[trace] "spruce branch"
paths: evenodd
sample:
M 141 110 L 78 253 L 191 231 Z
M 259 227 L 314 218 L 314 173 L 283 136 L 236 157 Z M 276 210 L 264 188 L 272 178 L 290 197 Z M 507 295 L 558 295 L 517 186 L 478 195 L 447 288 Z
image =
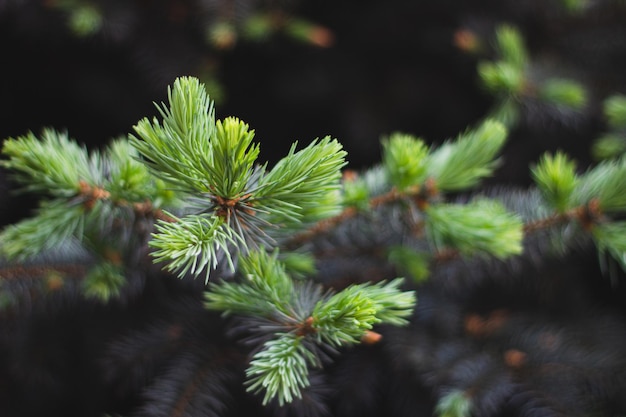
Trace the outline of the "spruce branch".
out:
M 459 136 L 456 141 L 449 141 L 433 151 L 424 145 L 422 141 L 407 134 L 397 133 L 383 140 L 383 166 L 367 171 L 361 177 L 354 173 L 344 175 L 343 188 L 343 199 L 344 209 L 338 214 L 320 221 L 308 229 L 293 236 L 284 244 L 288 248 L 296 248 L 312 238 L 328 232 L 338 225 L 364 213 L 388 205 L 404 202 L 414 205 L 423 210 L 441 197 L 441 192 L 464 190 L 476 185 L 484 178 L 492 175 L 498 163 L 497 156 L 506 139 L 506 129 L 501 123 L 488 119 L 478 127 Z
M 212 310 L 222 311 L 224 315 L 236 314 L 257 315 L 267 317 L 277 316 L 286 317 L 291 314 L 297 314 L 297 310 L 292 307 L 295 295 L 293 282 L 287 274 L 283 264 L 278 258 L 278 251 L 274 251 L 271 255 L 263 250 L 256 250 L 239 257 L 239 270 L 242 275 L 242 283 L 223 281 L 218 284 L 212 283 L 205 295 L 206 307 Z
M 571 200 L 573 191 L 577 187 L 578 179 L 576 172 L 576 165 L 568 156 L 561 152 L 557 152 L 554 156 L 545 154 L 537 165 L 531 169 L 533 178 L 546 202 L 560 213 L 562 213 L 571 208 Z
M 446 143 L 431 153 L 428 163 L 428 176 L 433 178 L 438 189 L 445 191 L 452 191 L 466 189 L 475 185 L 481 180 L 491 175 L 499 163 L 496 157 L 504 144 L 507 134 L 507 129 L 499 122 L 488 119 L 479 126 L 463 134 L 455 141 Z
M 334 347 L 358 343 L 364 333 L 372 328 L 374 324 L 380 321 L 376 316 L 376 310 L 374 302 L 359 285 L 353 285 L 333 295 L 329 299 L 318 302 L 312 313 L 312 327 L 320 340 Z
M 458 249 L 461 253 L 470 256 L 476 255 L 493 256 L 501 259 L 522 253 L 523 223 L 519 216 L 509 212 L 500 204 L 494 200 L 478 199 L 465 205 L 447 204 L 439 204 L 431 206 L 426 210 L 426 231 L 435 248 L 439 250 L 450 247 Z
M 585 205 L 592 201 L 597 201 L 600 210 L 605 213 L 614 213 L 626 211 L 626 158 L 621 158 L 617 160 L 610 160 L 604 161 L 580 176 L 579 185 L 574 190 L 571 197 L 574 204 L 581 205 Z
M 337 347 L 348 344 L 354 344 L 359 342 L 367 331 L 371 329 L 373 325 L 381 322 L 399 326 L 408 324 L 407 318 L 411 313 L 416 301 L 414 292 L 401 292 L 398 287 L 402 284 L 403 279 L 397 279 L 388 283 L 384 282 L 352 285 L 324 300 L 320 300 L 316 305 L 311 315 L 312 319 L 311 327 L 318 339 Z
M 213 104 L 201 83 L 195 78 L 183 77 L 176 80 L 169 92 L 169 108 L 164 103 L 159 109 L 164 121 L 142 119 L 134 128 L 139 137 L 132 137 L 131 141 L 154 174 L 191 196 L 187 201 L 196 214 L 175 218 L 177 225 L 160 222 L 151 245 L 157 249 L 156 261 L 174 260 L 167 267 L 181 276 L 188 272 L 198 276 L 207 265 L 207 275 L 216 265 L 218 252 L 223 253 L 234 272 L 233 259 L 236 253 L 276 244 L 271 234 L 281 228 L 297 228 L 303 222 L 312 222 L 336 213 L 340 203 L 339 194 L 341 169 L 345 164 L 345 153 L 338 142 L 329 137 L 315 141 L 296 153 L 294 144 L 288 154 L 269 171 L 266 165 L 256 165 L 260 147 L 252 143 L 254 134 L 245 123 L 234 117 L 215 122 Z
M 315 140 L 302 150 L 296 152 L 297 143 L 292 146 L 287 156 L 283 158 L 266 174 L 259 179 L 253 201 L 259 206 L 268 210 L 268 216 L 271 222 L 275 224 L 310 223 L 336 214 L 341 210 L 339 194 L 340 189 L 341 169 L 346 163 L 345 158 L 346 153 L 338 141 L 329 137 L 319 140 Z
M 279 254 L 277 250 L 270 254 L 263 250 L 250 252 L 239 257 L 239 270 L 241 274 L 239 281 L 223 280 L 211 283 L 205 294 L 205 305 L 208 309 L 222 311 L 223 315 L 235 314 L 253 320 L 268 320 L 264 326 L 256 326 L 264 343 L 254 356 L 247 371 L 249 389 L 255 392 L 265 391 L 264 404 L 276 397 L 281 405 L 301 396 L 300 389 L 308 385 L 308 366 L 322 367 L 316 346 L 332 348 L 355 344 L 368 339 L 367 333 L 376 323 L 386 323 L 398 326 L 406 325 L 416 302 L 413 291 L 404 292 L 399 288 L 403 280 L 353 285 L 338 292 L 323 292 L 320 285 L 307 285 L 294 282 L 279 259 Z
M 429 149 L 423 141 L 407 134 L 395 133 L 382 141 L 383 151 L 383 163 L 387 171 L 387 175 L 390 183 L 395 186 L 398 190 L 403 191 L 412 186 L 419 186 L 424 181 L 427 170 L 427 157 Z
M 16 224 L 7 226 L 0 234 L 0 253 L 8 259 L 20 262 L 36 256 L 42 252 L 59 249 L 72 238 L 82 236 L 85 225 L 84 214 L 85 210 L 83 206 L 79 205 L 68 206 L 60 203 L 50 203 L 40 206 L 36 217 L 23 220 Z
M 9 138 L 4 141 L 2 151 L 10 159 L 0 161 L 2 166 L 12 170 L 15 179 L 21 183 L 25 191 L 60 197 L 69 197 L 75 195 L 79 190 L 79 181 L 86 181 L 93 184 L 98 182 L 100 156 L 96 151 L 90 157 L 85 147 L 80 146 L 65 133 L 61 133 L 50 129 L 45 129 L 42 133 L 41 140 L 32 133 L 16 138 Z
M 151 121 L 146 118 L 140 120 L 134 128 L 138 136 L 130 135 L 131 143 L 145 159 L 146 164 L 154 175 L 176 186 L 182 190 L 193 193 L 211 191 L 211 185 L 204 168 L 212 165 L 213 154 L 210 138 L 215 134 L 215 121 L 213 103 L 206 92 L 203 85 L 194 77 L 182 77 L 175 80 L 173 87 L 168 88 L 169 107 L 163 103 L 157 107 L 163 120 L 160 122 L 155 118 Z
M 541 104 L 558 118 L 573 112 L 579 113 L 584 109 L 589 99 L 589 95 L 585 87 L 578 81 L 564 78 L 557 74 L 553 76 L 539 76 L 545 72 L 544 68 L 536 69 L 539 65 L 532 61 L 518 29 L 509 25 L 500 25 L 495 31 L 494 59 L 490 60 L 481 60 L 477 66 L 477 71 L 484 87 L 497 98 L 497 103 L 491 113 L 491 117 L 504 123 L 508 126 L 512 126 L 520 120 L 520 113 L 527 111 L 527 104 Z

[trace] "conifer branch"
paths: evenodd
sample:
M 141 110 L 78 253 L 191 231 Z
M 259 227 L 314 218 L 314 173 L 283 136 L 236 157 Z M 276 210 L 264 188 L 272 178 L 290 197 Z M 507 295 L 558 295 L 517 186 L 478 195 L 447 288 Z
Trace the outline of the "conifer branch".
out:
M 238 251 L 246 252 L 251 248 L 275 244 L 270 229 L 298 227 L 302 222 L 312 222 L 336 213 L 339 206 L 337 195 L 345 154 L 338 142 L 328 137 L 312 143 L 297 153 L 295 143 L 286 157 L 282 159 L 268 172 L 266 165 L 256 166 L 260 146 L 251 144 L 255 133 L 245 124 L 234 117 L 215 122 L 213 103 L 197 79 L 188 77 L 178 78 L 169 92 L 169 107 L 164 104 L 159 108 L 163 121 L 142 119 L 135 127 L 138 137 L 131 137 L 132 144 L 145 159 L 148 166 L 153 173 L 185 193 L 195 195 L 188 201 L 198 214 L 179 217 L 175 226 L 159 223 L 151 246 L 158 248 L 156 261 L 175 259 L 167 267 L 182 276 L 189 272 L 197 276 L 206 268 L 207 274 L 217 265 L 218 253 L 223 253 L 234 272 L 233 259 Z
M 406 325 L 416 300 L 413 292 L 402 292 L 399 288 L 403 280 L 397 279 L 388 283 L 354 285 L 335 293 L 323 293 L 320 286 L 310 286 L 296 285 L 279 260 L 277 250 L 271 255 L 264 251 L 252 251 L 239 259 L 242 276 L 239 282 L 222 281 L 218 283 L 211 283 L 205 295 L 206 307 L 212 310 L 222 311 L 224 315 L 234 314 L 267 319 L 273 324 L 265 329 L 264 344 L 254 356 L 247 371 L 249 390 L 256 392 L 265 391 L 264 404 L 276 397 L 281 404 L 300 397 L 300 390 L 308 385 L 308 366 L 322 366 L 318 354 L 312 348 L 312 343 L 333 348 L 359 343 L 363 340 L 376 340 L 375 335 L 367 339 L 366 333 L 376 324 L 382 322 L 398 326 Z

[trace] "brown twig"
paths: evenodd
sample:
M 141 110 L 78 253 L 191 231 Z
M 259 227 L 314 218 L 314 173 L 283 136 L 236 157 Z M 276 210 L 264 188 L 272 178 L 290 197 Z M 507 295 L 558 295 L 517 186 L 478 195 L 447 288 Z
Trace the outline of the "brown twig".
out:
M 423 186 L 400 192 L 395 187 L 385 193 L 372 198 L 368 201 L 368 208 L 373 209 L 402 200 L 412 200 L 420 210 L 425 210 L 428 206 L 431 200 L 439 194 L 434 179 L 429 178 L 425 182 Z M 345 208 L 342 212 L 335 216 L 320 221 L 316 223 L 308 229 L 294 236 L 286 244 L 286 248 L 295 248 L 312 239 L 328 232 L 338 225 L 356 216 L 362 212 L 356 207 L 351 206 Z M 348 175 L 351 175 L 344 178 L 349 181 L 356 179 L 353 173 Z

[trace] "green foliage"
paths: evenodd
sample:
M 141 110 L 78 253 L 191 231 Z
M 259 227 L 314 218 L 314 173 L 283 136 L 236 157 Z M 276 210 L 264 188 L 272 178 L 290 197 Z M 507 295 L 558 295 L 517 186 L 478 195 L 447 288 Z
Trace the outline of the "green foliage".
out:
M 528 54 L 522 37 L 518 29 L 509 25 L 501 25 L 496 30 L 496 50 L 502 60 L 518 68 L 524 67 L 528 61 Z
M 499 162 L 495 158 L 504 144 L 507 134 L 507 130 L 501 123 L 491 120 L 485 120 L 480 126 L 463 134 L 454 142 L 448 142 L 431 153 L 428 162 L 428 175 L 436 181 L 437 188 L 443 191 L 452 191 L 464 189 L 474 186 L 481 180 L 491 175 Z
M 576 81 L 558 77 L 543 79 L 536 75 L 544 71 L 535 71 L 521 35 L 515 27 L 507 25 L 502 25 L 495 30 L 494 60 L 481 60 L 477 66 L 478 74 L 484 87 L 498 98 L 496 106 L 492 112 L 491 117 L 511 126 L 519 120 L 520 104 L 526 101 L 540 102 L 554 106 L 561 110 L 580 111 L 587 105 L 588 93 L 582 84 Z
M 580 176 L 579 185 L 574 191 L 572 195 L 573 202 L 579 206 L 584 206 L 595 200 L 598 204 L 603 212 L 623 212 L 626 208 L 626 159 L 620 158 L 621 159 L 604 161 L 588 171 L 584 175 Z
M 98 242 L 118 238 L 123 235 L 130 237 L 123 229 L 132 227 L 132 223 L 148 213 L 141 212 L 135 213 L 135 204 L 149 204 L 150 210 L 155 210 L 164 205 L 177 205 L 176 195 L 166 188 L 164 183 L 154 179 L 145 166 L 136 160 L 137 154 L 127 141 L 117 140 L 102 151 L 87 152 L 86 148 L 69 139 L 67 134 L 45 129 L 40 140 L 33 133 L 4 141 L 3 152 L 9 158 L 0 162 L 3 166 L 12 170 L 17 181 L 22 184 L 24 190 L 36 193 L 45 198 L 40 204 L 35 216 L 8 227 L 0 233 L 0 253 L 9 259 L 22 261 L 46 251 L 60 249 L 73 241 L 81 241 L 97 252 Z M 125 242 L 117 241 L 122 248 Z M 115 218 L 118 223 L 111 222 Z
M 619 94 L 615 94 L 605 99 L 603 103 L 603 113 L 609 128 L 609 131 L 596 140 L 592 146 L 592 155 L 597 160 L 603 160 L 618 157 L 626 152 L 626 96 Z
M 532 168 L 532 173 L 534 180 L 547 203 L 561 213 L 571 208 L 571 196 L 578 183 L 578 178 L 576 172 L 576 165 L 574 161 L 570 160 L 568 156 L 561 152 L 557 152 L 554 156 L 546 154 L 541 159 L 539 164 Z
M 583 12 L 583 11 L 589 7 L 592 2 L 589 0 L 562 0 L 563 5 L 569 12 L 578 14 Z
M 396 245 L 389 248 L 387 255 L 389 262 L 396 266 L 401 273 L 410 276 L 417 283 L 424 281 L 430 275 L 429 260 L 430 262 L 429 256 L 425 253 L 419 252 L 409 247 L 400 245 Z
M 301 389 L 309 385 L 308 374 L 308 365 L 316 363 L 316 358 L 302 344 L 303 337 L 290 333 L 276 335 L 278 338 L 267 341 L 262 349 L 254 355 L 249 367 L 246 371 L 248 390 L 257 393 L 265 391 L 263 402 L 264 406 L 272 399 L 277 398 L 279 405 L 283 405 L 301 397 Z
M 402 291 L 402 278 L 355 284 L 336 291 L 308 279 L 316 272 L 316 254 L 307 251 L 322 233 L 343 233 L 342 222 L 356 220 L 350 227 L 400 214 L 395 221 L 408 230 L 400 245 L 384 248 L 389 263 L 419 282 L 427 277 L 431 260 L 443 261 L 448 253 L 502 259 L 521 254 L 525 230 L 577 222 L 594 238 L 600 252 L 610 254 L 626 269 L 626 225 L 612 220 L 626 210 L 626 162 L 622 159 L 605 162 L 579 176 L 574 162 L 561 152 L 544 156 L 531 171 L 538 188 L 536 218 L 525 212 L 528 222 L 525 226 L 520 215 L 507 210 L 503 203 L 482 196 L 459 205 L 448 202 L 444 193 L 468 190 L 495 172 L 508 131 L 502 123 L 491 119 L 432 150 L 410 134 L 395 133 L 382 141 L 383 164 L 359 175 L 340 172 L 346 163 L 344 151 L 338 141 L 329 137 L 314 140 L 298 151 L 296 142 L 274 167 L 258 163 L 260 149 L 249 126 L 235 117 L 215 121 L 213 103 L 199 80 L 183 76 L 168 91 L 169 103 L 158 106 L 161 119 L 141 119 L 129 140 L 117 140 L 104 150 L 90 153 L 64 135 L 47 129 L 40 141 L 32 134 L 5 141 L 3 166 L 14 171 L 23 189 L 45 195 L 36 217 L 6 228 L 0 236 L 2 256 L 22 260 L 81 241 L 96 261 L 81 283 L 85 295 L 103 301 L 122 293 L 126 258 L 118 255 L 149 246 L 153 260 L 180 277 L 204 275 L 208 283 L 211 271 L 226 272 L 209 283 L 205 294 L 205 308 L 255 324 L 249 339 L 254 345 L 246 383 L 249 391 L 263 394 L 264 404 L 276 399 L 279 405 L 294 401 L 309 384 L 309 367 L 322 367 L 321 354 L 360 342 L 377 324 L 407 325 L 417 300 L 414 291 Z M 526 59 L 521 40 L 512 28 L 499 31 L 498 49 L 505 64 L 521 70 Z M 471 402 L 464 392 L 454 391 L 440 399 L 436 412 L 444 416 L 469 416 Z M 574 106 L 576 99 L 568 84 L 552 84 L 553 96 Z M 303 240 L 293 238 L 293 233 L 303 233 Z
M 240 269 L 243 278 L 241 282 L 222 281 L 218 283 L 210 283 L 209 290 L 205 293 L 206 307 L 212 310 L 221 311 L 226 315 L 236 314 L 253 315 L 268 317 L 290 312 L 290 306 L 293 301 L 293 284 L 283 265 L 278 259 L 278 253 L 274 252 L 271 256 L 264 251 L 254 251 L 239 257 Z
M 311 315 L 318 339 L 335 346 L 358 343 L 366 331 L 372 328 L 374 324 L 381 322 L 399 326 L 405 325 L 409 322 L 405 319 L 411 314 L 416 300 L 413 292 L 402 292 L 399 288 L 403 280 L 398 278 L 388 283 L 384 282 L 352 285 L 326 299 L 320 300 L 315 306 Z
M 603 160 L 617 157 L 625 153 L 626 153 L 626 137 L 619 133 L 607 133 L 600 137 L 593 143 L 591 153 L 595 160 Z
M 158 108 L 163 120 L 161 124 L 156 118 L 150 121 L 146 118 L 140 120 L 134 128 L 136 133 L 142 140 L 131 134 L 131 144 L 147 159 L 143 162 L 150 168 L 152 174 L 184 191 L 191 192 L 210 192 L 212 184 L 204 168 L 212 166 L 212 151 L 210 138 L 215 135 L 215 125 L 213 103 L 200 83 L 196 78 L 183 77 L 176 80 L 172 88 L 168 88 L 169 108 L 164 103 Z
M 312 343 L 329 345 L 335 347 L 358 343 L 363 335 L 377 323 L 386 323 L 399 326 L 407 324 L 407 318 L 412 313 L 416 300 L 413 292 L 399 290 L 403 279 L 396 279 L 390 282 L 369 283 L 354 285 L 335 293 L 323 293 L 320 286 L 301 285 L 289 276 L 276 250 L 271 254 L 261 250 L 250 252 L 239 257 L 240 280 L 212 282 L 205 295 L 206 307 L 213 310 L 222 311 L 225 316 L 234 314 L 269 319 L 275 324 L 269 327 L 269 338 L 259 352 L 255 354 L 247 371 L 249 390 L 256 392 L 265 391 L 264 403 L 276 397 L 281 404 L 300 396 L 300 389 L 308 385 L 308 366 L 322 366 L 315 352 L 309 347 Z
M 471 417 L 472 402 L 470 397 L 464 392 L 459 390 L 455 390 L 450 392 L 439 399 L 436 406 L 435 411 L 438 417 Z
M 369 208 L 370 198 L 371 197 L 370 188 L 365 180 L 362 177 L 354 175 L 356 177 L 344 180 L 342 189 L 343 193 L 343 205 L 347 207 L 352 207 L 357 209 L 363 211 Z
M 68 197 L 76 194 L 80 188 L 80 179 L 92 184 L 97 183 L 100 157 L 96 152 L 90 157 L 85 147 L 79 145 L 65 133 L 60 133 L 50 129 L 45 129 L 42 134 L 41 140 L 32 133 L 16 138 L 9 138 L 4 141 L 2 151 L 9 159 L 0 161 L 2 166 L 11 170 L 15 179 L 23 186 L 25 191 L 61 197 Z
M 361 284 L 360 289 L 373 301 L 376 312 L 376 319 L 382 323 L 398 326 L 403 326 L 409 323 L 408 318 L 412 313 L 414 307 L 417 301 L 414 291 L 402 291 L 400 287 L 404 281 L 403 278 L 397 278 L 389 282 L 383 281 L 373 284 Z
M 311 222 L 339 213 L 341 206 L 340 191 L 341 168 L 345 165 L 345 152 L 337 140 L 326 137 L 321 140 L 316 140 L 303 149 L 296 152 L 296 143 L 292 146 L 287 156 L 278 161 L 271 171 L 259 179 L 254 201 L 261 207 L 271 208 L 270 218 L 273 223 L 280 224 L 292 222 Z
M 456 249 L 465 255 L 473 255 L 494 256 L 500 258 L 504 258 L 522 253 L 523 224 L 519 216 L 509 212 L 499 202 L 483 199 L 479 199 L 464 205 L 446 204 L 431 205 L 427 210 L 426 231 L 431 241 L 438 250 L 451 247 Z
M 522 94 L 526 87 L 526 77 L 525 73 L 527 61 L 527 53 L 521 36 L 518 30 L 511 26 L 507 25 L 502 25 L 496 31 L 496 43 L 495 48 L 498 59 L 493 61 L 481 61 L 478 65 L 478 72 L 484 86 L 490 91 L 496 93 L 515 96 Z
M 212 192 L 226 199 L 232 200 L 241 196 L 249 182 L 253 173 L 254 165 L 259 153 L 259 146 L 252 143 L 255 131 L 249 131 L 249 126 L 236 118 L 230 117 L 223 121 L 217 120 L 215 135 L 212 139 L 211 146 L 212 155 L 211 164 L 203 167 L 208 176 L 208 180 Z
M 114 297 L 118 296 L 123 286 L 126 282 L 125 277 L 121 268 L 109 262 L 103 262 L 91 268 L 82 283 L 83 290 L 86 296 L 105 302 Z
M 210 270 L 216 268 L 219 260 L 219 254 L 223 253 L 227 263 L 234 269 L 229 245 L 236 245 L 236 237 L 226 225 L 222 218 L 208 215 L 188 215 L 183 223 L 175 218 L 175 222 L 160 221 L 155 225 L 156 231 L 149 245 L 156 249 L 152 254 L 156 262 L 165 262 L 166 268 L 173 272 L 178 272 L 179 277 L 183 277 L 188 273 L 199 275 L 202 271 L 206 271 L 206 281 L 208 282 Z
M 613 128 L 620 129 L 626 128 L 626 95 L 616 94 L 609 97 L 604 101 L 603 106 L 604 113 L 607 119 L 609 126 Z
M 100 11 L 92 5 L 88 4 L 77 5 L 70 13 L 69 18 L 69 26 L 75 34 L 81 37 L 85 37 L 97 33 L 103 27 L 103 17 Z
M 428 152 L 428 148 L 423 141 L 406 134 L 396 133 L 387 138 L 382 141 L 383 151 L 383 161 L 390 183 L 395 186 L 398 190 L 403 191 L 413 186 L 420 185 L 424 179 L 426 172 L 426 167 Z
M 585 106 L 587 101 L 587 92 L 579 83 L 571 80 L 557 78 L 547 80 L 540 86 L 539 95 L 540 98 L 545 101 L 557 105 L 561 105 L 572 109 L 579 110 Z
M 218 252 L 223 252 L 231 265 L 232 253 L 260 244 L 272 244 L 268 229 L 296 227 L 302 223 L 315 221 L 336 213 L 340 210 L 340 187 L 341 169 L 345 164 L 345 153 L 338 142 L 328 137 L 321 140 L 315 140 L 299 152 L 294 144 L 287 155 L 268 171 L 266 165 L 256 166 L 260 146 L 251 144 L 255 133 L 245 124 L 235 117 L 215 122 L 213 104 L 198 79 L 184 77 L 177 79 L 169 93 L 169 107 L 163 105 L 159 108 L 164 121 L 142 119 L 135 128 L 140 138 L 132 137 L 132 143 L 145 158 L 147 164 L 153 173 L 183 192 L 194 195 L 191 203 L 201 213 L 199 217 L 181 217 L 176 219 L 183 226 L 158 223 L 153 246 L 158 247 L 157 260 L 176 259 L 167 268 L 178 271 L 181 276 L 188 272 L 197 275 L 206 267 L 216 266 Z M 191 256 L 198 256 L 202 252 L 202 259 L 198 262 Z
M 310 276 L 316 273 L 315 259 L 313 255 L 309 253 L 287 252 L 280 254 L 279 258 L 287 273 L 294 277 L 302 278 L 306 276 Z
M 372 328 L 374 324 L 380 321 L 376 316 L 377 311 L 373 300 L 360 285 L 353 285 L 323 301 L 318 302 L 312 313 L 315 329 L 319 331 L 319 338 L 330 345 L 337 347 L 346 344 L 356 344 L 366 331 Z
M 483 61 L 478 64 L 478 72 L 486 88 L 492 92 L 505 92 L 512 95 L 517 95 L 523 93 L 525 86 L 525 75 L 521 69 L 511 63 L 499 61 L 497 62 Z
M 42 252 L 54 250 L 62 247 L 70 238 L 82 236 L 84 228 L 84 207 L 80 205 L 74 205 L 69 207 L 65 204 L 48 203 L 39 208 L 36 217 L 26 219 L 16 224 L 7 226 L 0 234 L 0 253 L 5 257 L 12 260 L 21 261 L 34 257 Z
M 626 269 L 626 222 L 621 221 L 619 222 L 615 222 L 596 225 L 592 230 L 592 235 L 601 255 L 607 253 L 620 264 L 623 269 Z

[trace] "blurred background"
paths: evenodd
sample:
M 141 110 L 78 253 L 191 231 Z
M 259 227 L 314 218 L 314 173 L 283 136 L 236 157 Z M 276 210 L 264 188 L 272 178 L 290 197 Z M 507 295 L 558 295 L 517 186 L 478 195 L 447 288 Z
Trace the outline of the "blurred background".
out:
M 166 101 L 166 89 L 178 75 L 192 75 L 201 78 L 216 101 L 217 117 L 238 116 L 252 126 L 261 145 L 262 156 L 270 162 L 285 154 L 293 140 L 303 143 L 328 134 L 341 140 L 348 152 L 351 166 L 357 169 L 372 165 L 380 159 L 380 137 L 395 131 L 408 132 L 437 143 L 452 137 L 487 115 L 499 98 L 481 82 L 476 67 L 481 60 L 494 59 L 494 33 L 499 25 L 508 24 L 518 29 L 528 50 L 529 74 L 541 78 L 550 73 L 571 78 L 586 88 L 585 102 L 573 110 L 544 106 L 537 100 L 525 101 L 509 142 L 497 183 L 528 184 L 528 165 L 546 150 L 562 149 L 574 156 L 583 167 L 590 163 L 590 145 L 605 128 L 601 103 L 609 94 L 625 92 L 626 46 L 626 7 L 622 1 L 582 0 L 446 0 L 440 1 L 390 0 L 301 1 L 201 0 L 0 0 L 0 138 L 14 137 L 46 127 L 69 131 L 69 135 L 90 147 L 99 146 L 120 135 L 127 135 L 140 118 L 156 114 L 153 102 Z M 24 214 L 17 204 L 0 203 L 4 225 Z M 4 194 L 10 186 L 4 174 L 0 186 Z

